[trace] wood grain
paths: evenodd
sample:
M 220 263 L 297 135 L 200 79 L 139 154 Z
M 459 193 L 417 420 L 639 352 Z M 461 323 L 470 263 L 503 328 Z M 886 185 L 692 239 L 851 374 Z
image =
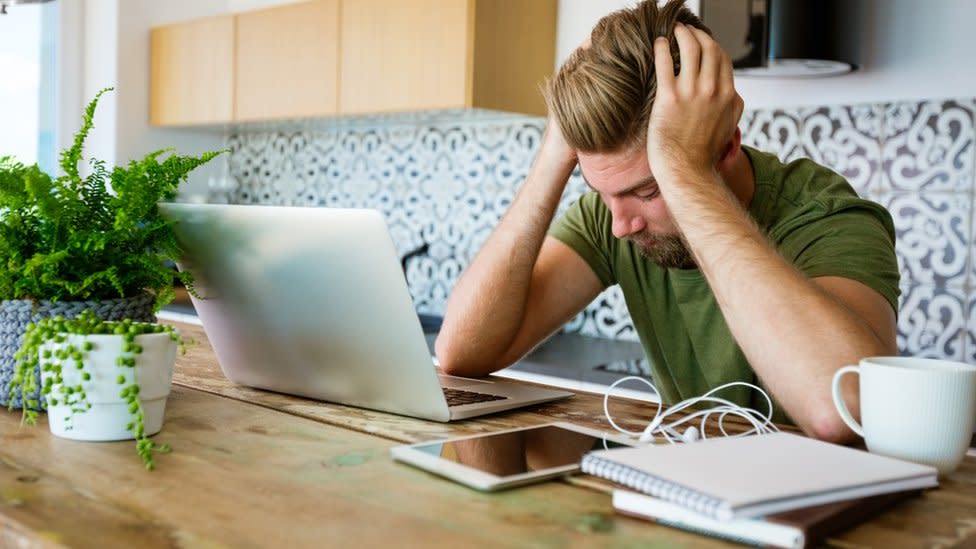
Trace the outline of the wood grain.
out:
M 609 432 L 614 431 L 604 415 L 602 395 L 579 393 L 569 399 L 456 423 L 439 423 L 319 401 L 241 386 L 229 381 L 221 371 L 212 350 L 206 342 L 206 335 L 201 327 L 174 322 L 186 335 L 202 343 L 188 347 L 186 355 L 178 357 L 174 383 L 318 421 L 401 442 L 415 442 L 436 438 L 493 431 L 506 428 L 560 421 L 570 422 Z M 650 421 L 656 409 L 656 405 L 624 398 L 612 398 L 610 408 L 615 422 L 625 429 L 639 431 Z M 745 431 L 748 427 L 743 421 L 729 420 L 725 426 L 728 431 L 734 433 Z M 715 424 L 709 423 L 707 431 L 715 436 L 719 434 Z M 797 431 L 794 427 L 782 425 L 783 429 Z M 674 416 L 683 417 L 694 409 Z
M 339 0 L 318 0 L 309 2 L 241 13 L 236 16 L 236 46 L 235 121 L 244 121 L 336 115 L 338 91 Z
M 234 16 L 226 15 L 152 28 L 150 35 L 150 124 L 154 126 L 172 126 L 228 122 L 232 120 L 234 109 Z
M 613 515 L 607 495 L 556 482 L 495 494 L 484 494 L 395 462 L 389 457 L 390 441 L 177 386 L 170 397 L 164 429 L 154 440 L 171 444 L 175 451 L 159 457 L 156 471 L 145 472 L 130 443 L 84 443 L 51 437 L 44 424 L 21 430 L 16 412 L 0 412 L 0 530 L 24 546 L 51 541 L 71 547 L 321 547 L 353 544 L 364 547 L 473 547 L 576 546 L 604 547 L 665 542 L 694 543 L 695 537 Z
M 342 23 L 339 109 L 345 114 L 401 111 L 438 108 L 457 108 L 470 106 L 470 88 L 466 72 L 469 68 L 473 35 L 469 29 L 469 16 L 474 20 L 469 0 L 358 0 L 343 4 Z
M 200 327 L 180 324 L 183 333 L 199 340 L 177 363 L 177 381 L 167 405 L 166 423 L 155 441 L 172 445 L 174 453 L 158 456 L 156 472 L 145 472 L 130 442 L 88 443 L 56 438 L 47 431 L 44 415 L 36 428 L 21 428 L 19 411 L 0 411 L 0 547 L 237 547 L 357 545 L 367 547 L 524 547 L 528 546 L 589 547 L 659 546 L 736 547 L 728 543 L 613 514 L 607 484 L 586 475 L 495 494 L 481 493 L 392 461 L 388 452 L 395 443 L 558 420 L 604 428 L 599 397 L 584 395 L 556 404 L 451 424 L 440 424 L 240 387 L 224 381 Z M 939 486 L 828 542 L 835 547 L 950 547 L 976 544 L 976 458 L 967 457 L 960 468 Z M 631 427 L 636 428 L 648 405 L 622 401 L 621 415 L 635 414 Z
M 358 0 L 342 4 L 339 111 L 345 114 L 464 108 L 481 108 L 545 116 L 546 110 L 540 91 L 541 82 L 552 74 L 555 62 L 557 0 Z
M 557 0 L 477 0 L 476 5 L 475 28 L 475 45 L 473 63 L 473 105 L 481 108 L 546 116 L 547 110 L 541 91 L 545 78 L 551 76 L 555 62 L 556 28 Z

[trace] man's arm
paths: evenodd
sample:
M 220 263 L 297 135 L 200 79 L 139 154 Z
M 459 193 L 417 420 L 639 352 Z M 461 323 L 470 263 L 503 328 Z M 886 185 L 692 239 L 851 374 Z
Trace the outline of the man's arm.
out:
M 669 209 L 710 285 L 732 333 L 755 371 L 805 433 L 827 440 L 845 441 L 854 437 L 834 409 L 830 387 L 833 374 L 839 368 L 865 356 L 895 353 L 895 314 L 883 296 L 859 282 L 837 277 L 807 278 L 777 253 L 715 170 L 723 162 L 743 161 L 741 154 L 729 155 L 727 144 L 738 139 L 735 128 L 742 111 L 742 101 L 733 88 L 731 62 L 712 39 L 701 31 L 680 25 L 674 30 L 681 55 L 681 71 L 676 77 L 666 39 L 654 43 L 658 91 L 649 126 L 648 158 Z M 846 400 L 857 410 L 858 397 L 855 386 L 846 386 Z
M 568 246 L 546 234 L 568 180 L 576 163 L 575 154 L 565 142 L 554 120 L 550 120 L 542 144 L 526 180 L 503 218 L 461 277 L 449 296 L 441 331 L 436 342 L 435 351 L 441 366 L 447 373 L 466 376 L 480 376 L 508 366 L 529 351 L 588 304 L 602 289 L 602 284 L 587 263 Z

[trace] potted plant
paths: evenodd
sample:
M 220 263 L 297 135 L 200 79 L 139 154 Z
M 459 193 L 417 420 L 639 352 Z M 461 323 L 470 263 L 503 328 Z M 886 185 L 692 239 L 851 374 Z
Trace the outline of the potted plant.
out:
M 192 290 L 192 277 L 171 267 L 181 252 L 170 222 L 162 218 L 157 207 L 159 201 L 173 199 L 189 172 L 224 151 L 215 151 L 196 156 L 173 155 L 169 149 L 155 151 L 126 165 L 109 169 L 103 161 L 92 159 L 90 174 L 82 177 L 78 166 L 99 98 L 111 88 L 102 89 L 88 105 L 72 146 L 62 152 L 58 163 L 65 174 L 54 178 L 34 166 L 26 166 L 8 157 L 0 157 L 0 258 L 7 266 L 0 271 L 0 404 L 24 408 L 24 420 L 30 422 L 47 404 L 41 372 L 42 362 L 53 369 L 54 361 L 44 361 L 43 336 L 53 345 L 86 346 L 86 342 L 75 342 L 69 335 L 101 334 L 100 330 L 130 329 L 134 338 L 156 329 L 154 313 L 174 298 L 173 284 L 178 280 Z M 135 342 L 127 341 L 117 347 L 121 360 L 132 361 Z M 136 432 L 137 418 L 133 417 L 131 435 L 146 447 L 146 428 L 141 435 Z M 87 412 L 87 404 L 72 407 L 70 423 L 78 423 L 78 412 Z M 101 379 L 88 370 L 89 360 L 73 360 L 92 379 Z M 126 324 L 107 324 L 98 320 L 122 322 Z M 100 345 L 88 340 L 92 351 Z M 130 380 L 139 386 L 139 375 Z M 32 337 L 24 337 L 30 325 Z M 65 402 L 55 395 L 60 407 Z M 65 387 L 79 387 L 69 381 Z M 137 387 L 134 397 L 143 395 Z
M 148 470 L 154 469 L 153 451 L 169 451 L 168 445 L 157 445 L 147 437 L 161 431 L 166 399 L 169 393 L 177 349 L 183 342 L 175 328 L 154 323 L 101 320 L 90 309 L 82 311 L 76 318 L 49 317 L 28 325 L 22 346 L 15 355 L 17 367 L 10 384 L 11 391 L 26 394 L 38 392 L 46 399 L 50 430 L 55 435 L 76 440 L 105 441 L 135 439 L 137 450 Z M 23 424 L 35 424 L 38 412 L 28 405 L 23 407 Z

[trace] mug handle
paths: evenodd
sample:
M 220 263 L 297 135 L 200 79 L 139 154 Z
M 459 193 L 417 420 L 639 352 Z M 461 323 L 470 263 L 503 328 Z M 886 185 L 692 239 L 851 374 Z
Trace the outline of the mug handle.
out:
M 832 392 L 834 404 L 842 419 L 854 432 L 863 438 L 864 435 L 862 426 L 853 418 L 845 402 L 841 393 L 840 381 L 845 374 L 852 373 L 860 374 L 858 366 L 845 366 L 835 372 L 832 382 Z

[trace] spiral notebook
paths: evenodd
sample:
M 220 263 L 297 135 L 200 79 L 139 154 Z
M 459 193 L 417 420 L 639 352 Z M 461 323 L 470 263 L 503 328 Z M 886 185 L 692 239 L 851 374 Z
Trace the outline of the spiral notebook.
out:
M 666 502 L 654 497 L 622 489 L 614 489 L 613 494 L 613 507 L 619 513 L 675 528 L 750 545 L 795 549 L 803 549 L 820 545 L 826 538 L 855 526 L 876 516 L 890 507 L 903 500 L 919 494 L 918 490 L 895 492 L 796 509 L 773 514 L 758 518 L 746 518 L 723 521 L 705 516 L 678 505 Z
M 733 438 L 715 438 L 687 444 L 661 445 L 590 452 L 581 461 L 582 472 L 605 478 L 626 487 L 685 507 L 706 516 L 720 520 L 757 517 L 803 507 L 899 491 L 937 487 L 937 470 L 933 467 L 908 462 L 788 433 L 775 433 Z

